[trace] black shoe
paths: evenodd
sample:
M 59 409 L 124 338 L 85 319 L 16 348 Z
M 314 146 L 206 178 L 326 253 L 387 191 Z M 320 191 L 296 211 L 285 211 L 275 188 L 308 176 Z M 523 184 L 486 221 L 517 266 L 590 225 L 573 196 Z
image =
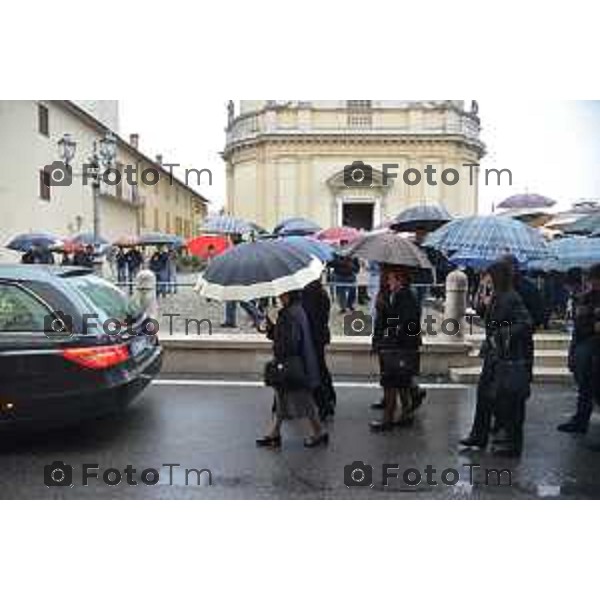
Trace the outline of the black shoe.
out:
M 321 445 L 328 445 L 329 441 L 329 436 L 328 432 L 324 432 L 317 436 L 312 436 L 305 438 L 304 443 L 305 448 L 312 448 L 317 447 Z
M 460 440 L 460 445 L 470 448 L 474 447 L 485 448 L 487 445 L 487 440 L 483 440 L 479 438 L 475 437 L 471 435 L 464 439 Z
M 282 441 L 281 436 L 274 436 L 276 437 L 269 436 L 265 436 L 256 440 L 256 447 L 267 447 L 278 448 L 282 446 Z
M 236 328 L 236 325 L 225 323 L 224 323 L 219 326 L 222 328 Z
M 588 428 L 588 424 L 580 422 L 573 419 L 569 421 L 558 426 L 557 430 L 561 432 L 583 434 L 587 433 Z
M 423 403 L 427 395 L 426 390 L 419 388 L 415 388 L 417 389 L 412 390 L 411 394 L 412 402 L 412 412 L 416 411 Z
M 376 421 L 372 421 L 369 423 L 369 427 L 372 432 L 377 433 L 385 432 L 393 430 L 394 426 L 394 422 Z
M 370 405 L 370 408 L 374 410 L 383 410 L 384 408 L 384 401 L 382 398 L 382 400 L 375 402 Z

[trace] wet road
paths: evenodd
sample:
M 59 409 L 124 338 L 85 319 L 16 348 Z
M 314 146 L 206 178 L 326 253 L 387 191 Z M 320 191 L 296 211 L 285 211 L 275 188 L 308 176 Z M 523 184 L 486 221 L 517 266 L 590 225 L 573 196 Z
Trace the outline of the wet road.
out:
M 459 453 L 458 440 L 468 431 L 474 403 L 474 388 L 465 386 L 433 386 L 414 428 L 378 435 L 369 433 L 366 421 L 374 416 L 367 406 L 380 397 L 379 389 L 351 384 L 339 388 L 339 412 L 331 428 L 331 444 L 326 448 L 307 450 L 302 446 L 302 432 L 296 425 L 290 428 L 282 450 L 255 449 L 254 438 L 261 433 L 271 405 L 268 389 L 251 384 L 163 381 L 151 386 L 126 415 L 87 424 L 78 429 L 44 434 L 15 441 L 3 441 L 0 447 L 0 498 L 81 498 L 296 499 L 509 498 L 600 498 L 600 453 L 592 447 L 600 442 L 600 420 L 596 416 L 586 439 L 558 433 L 555 425 L 571 413 L 574 390 L 564 387 L 536 387 L 528 408 L 525 451 L 521 460 L 500 459 L 486 453 Z M 44 486 L 44 466 L 59 460 L 73 467 L 73 487 L 49 487 Z M 357 461 L 372 465 L 372 486 L 347 488 L 344 481 L 345 467 Z M 98 469 L 88 469 L 91 474 L 87 487 L 82 485 L 82 464 L 98 464 Z M 389 469 L 388 486 L 382 485 L 383 464 L 398 465 Z M 103 482 L 103 474 L 113 481 L 121 476 L 121 484 L 112 487 Z M 142 471 L 150 469 L 143 476 L 150 484 L 159 472 L 157 485 L 143 484 Z M 409 485 L 403 481 L 405 475 L 414 484 L 420 476 L 420 485 Z M 365 483 L 369 483 L 369 468 L 364 468 Z M 123 473 L 128 464 L 136 472 Z M 104 473 L 109 467 L 121 472 Z

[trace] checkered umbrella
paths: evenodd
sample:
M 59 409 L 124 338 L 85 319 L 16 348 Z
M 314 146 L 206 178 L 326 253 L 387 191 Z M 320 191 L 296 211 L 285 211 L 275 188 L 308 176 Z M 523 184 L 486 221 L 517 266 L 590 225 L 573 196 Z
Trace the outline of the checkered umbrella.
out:
M 207 218 L 201 228 L 202 232 L 206 233 L 230 235 L 241 235 L 255 233 L 257 234 L 264 230 L 255 224 L 242 219 L 226 215 L 220 215 Z
M 549 247 L 552 256 L 544 260 L 531 262 L 529 266 L 533 270 L 565 272 L 571 269 L 576 268 L 587 269 L 600 262 L 600 238 L 592 237 L 566 237 L 550 242 Z
M 531 260 L 545 259 L 549 256 L 548 244 L 539 231 L 517 220 L 506 217 L 496 216 L 476 216 L 453 220 L 427 236 L 424 241 L 424 245 L 438 250 L 448 255 L 459 253 L 462 258 L 479 259 L 492 262 L 508 254 L 515 256 L 520 263 L 526 263 Z

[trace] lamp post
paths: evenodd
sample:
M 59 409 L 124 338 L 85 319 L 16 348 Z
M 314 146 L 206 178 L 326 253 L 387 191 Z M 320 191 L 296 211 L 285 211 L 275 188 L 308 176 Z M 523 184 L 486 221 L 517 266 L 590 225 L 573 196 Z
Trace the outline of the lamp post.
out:
M 92 174 L 93 210 L 93 234 L 96 241 L 100 238 L 101 232 L 101 226 L 99 198 L 100 194 L 101 168 L 108 169 L 113 165 L 116 156 L 117 144 L 116 138 L 112 132 L 107 131 L 99 141 L 94 141 L 92 152 L 88 160 Z M 69 166 L 75 155 L 76 147 L 77 144 L 70 134 L 66 133 L 58 142 L 59 152 L 64 163 Z

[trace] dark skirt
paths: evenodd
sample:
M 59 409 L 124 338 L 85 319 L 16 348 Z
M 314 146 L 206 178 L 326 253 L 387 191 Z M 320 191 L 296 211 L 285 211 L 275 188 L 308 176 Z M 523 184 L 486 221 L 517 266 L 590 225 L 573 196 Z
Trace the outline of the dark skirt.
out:
M 385 388 L 399 388 L 412 387 L 413 383 L 413 377 L 419 373 L 419 354 L 418 350 L 392 349 L 379 349 L 380 377 L 380 385 Z
M 275 393 L 274 412 L 279 420 L 290 420 L 304 418 L 316 418 L 316 408 L 313 393 L 307 389 L 277 389 Z

